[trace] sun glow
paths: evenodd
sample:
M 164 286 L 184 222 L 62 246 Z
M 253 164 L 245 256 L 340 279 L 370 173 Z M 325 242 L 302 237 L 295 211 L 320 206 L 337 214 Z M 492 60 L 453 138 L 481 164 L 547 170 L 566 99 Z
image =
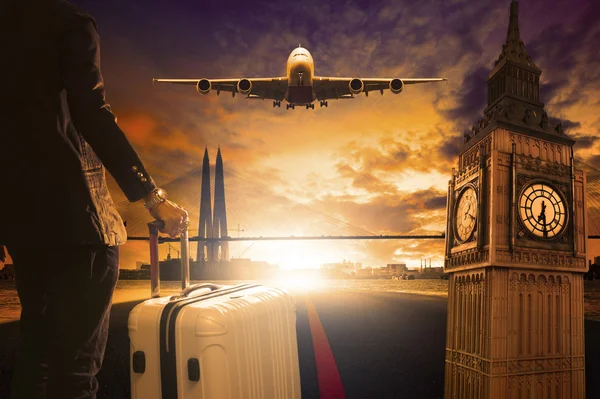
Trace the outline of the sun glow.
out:
M 293 291 L 314 291 L 323 289 L 326 285 L 325 281 L 316 273 L 295 273 L 292 275 L 284 275 L 274 280 L 273 282 L 277 287 Z
M 264 260 L 272 264 L 278 265 L 281 270 L 304 269 L 319 269 L 323 263 L 337 262 L 344 259 L 344 252 L 339 246 L 329 241 L 271 241 L 269 242 L 258 242 L 249 250 L 243 255 L 248 258 Z

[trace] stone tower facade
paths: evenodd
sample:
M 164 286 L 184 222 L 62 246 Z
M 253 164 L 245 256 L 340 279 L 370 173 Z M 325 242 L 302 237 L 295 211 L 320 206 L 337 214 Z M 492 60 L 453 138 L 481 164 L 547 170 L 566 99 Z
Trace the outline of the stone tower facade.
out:
M 573 140 L 565 135 L 560 124 L 552 125 L 539 97 L 539 80 L 541 72 L 528 55 L 519 34 L 518 2 L 513 0 L 510 6 L 510 18 L 506 43 L 488 79 L 488 105 L 481 120 L 465 136 L 465 143 L 460 151 L 458 169 L 454 170 L 448 193 L 445 271 L 450 272 L 445 377 L 445 398 L 566 398 L 585 398 L 583 276 L 586 271 L 586 231 L 585 174 L 575 168 L 573 161 Z

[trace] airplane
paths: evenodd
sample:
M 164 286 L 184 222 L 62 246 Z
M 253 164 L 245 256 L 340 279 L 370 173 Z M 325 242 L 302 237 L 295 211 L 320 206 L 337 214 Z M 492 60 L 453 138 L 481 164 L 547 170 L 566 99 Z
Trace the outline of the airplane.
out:
M 287 101 L 286 109 L 295 109 L 296 105 L 314 109 L 314 103 L 317 99 L 322 107 L 328 107 L 328 99 L 351 99 L 363 92 L 367 95 L 372 91 L 378 91 L 383 95 L 384 90 L 388 89 L 395 94 L 403 92 L 405 84 L 411 84 L 446 81 L 446 78 L 366 78 L 326 77 L 314 76 L 314 61 L 309 51 L 299 45 L 290 54 L 287 61 L 286 76 L 282 77 L 262 78 L 200 79 L 153 79 L 153 83 L 169 83 L 189 85 L 195 85 L 199 94 L 206 95 L 214 89 L 218 95 L 222 92 L 230 92 L 234 98 L 237 92 L 249 99 L 273 99 L 273 107 L 281 107 L 281 101 Z

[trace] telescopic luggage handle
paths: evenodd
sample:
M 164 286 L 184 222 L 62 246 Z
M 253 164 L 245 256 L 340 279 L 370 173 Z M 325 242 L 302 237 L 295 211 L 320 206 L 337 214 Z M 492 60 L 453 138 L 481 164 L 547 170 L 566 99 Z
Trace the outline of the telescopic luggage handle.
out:
M 151 278 L 151 298 L 160 297 L 160 277 L 158 251 L 159 238 L 158 236 L 159 230 L 164 227 L 164 222 L 157 220 L 148 223 L 150 248 Z M 189 253 L 189 236 L 187 226 L 182 230 L 180 235 L 181 251 L 181 271 L 182 293 L 190 288 L 190 276 Z
M 207 283 L 202 284 L 190 285 L 189 243 L 189 235 L 187 227 L 180 233 L 181 252 L 181 264 L 182 290 L 180 294 L 173 298 L 179 298 L 186 297 L 194 291 L 202 289 L 210 289 L 211 292 L 222 288 L 219 285 Z M 160 275 L 158 251 L 159 238 L 158 233 L 164 226 L 164 222 L 157 220 L 148 223 L 150 247 L 151 279 L 151 298 L 160 297 Z

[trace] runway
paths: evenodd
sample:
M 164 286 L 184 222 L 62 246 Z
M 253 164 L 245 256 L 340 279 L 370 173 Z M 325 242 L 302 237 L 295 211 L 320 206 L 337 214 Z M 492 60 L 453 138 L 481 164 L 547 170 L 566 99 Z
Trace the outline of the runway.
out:
M 339 291 L 305 291 L 299 290 L 294 292 L 297 305 L 297 326 L 302 392 L 302 398 L 337 397 L 319 388 L 320 379 L 318 374 L 313 338 L 315 331 L 308 322 L 312 306 L 323 328 L 342 386 L 342 397 L 367 399 L 394 398 L 443 398 L 446 315 L 447 299 L 439 297 L 398 293 Z M 114 304 L 112 312 L 110 332 L 104 365 L 98 377 L 100 384 L 98 399 L 129 399 L 129 345 L 127 333 L 127 314 L 139 301 Z M 586 346 L 586 389 L 588 398 L 600 397 L 600 386 L 596 377 L 600 371 L 600 321 L 585 320 Z M 15 361 L 15 348 L 18 336 L 18 322 L 0 324 L 0 397 L 7 397 L 10 379 Z M 316 348 L 324 348 L 322 343 Z

